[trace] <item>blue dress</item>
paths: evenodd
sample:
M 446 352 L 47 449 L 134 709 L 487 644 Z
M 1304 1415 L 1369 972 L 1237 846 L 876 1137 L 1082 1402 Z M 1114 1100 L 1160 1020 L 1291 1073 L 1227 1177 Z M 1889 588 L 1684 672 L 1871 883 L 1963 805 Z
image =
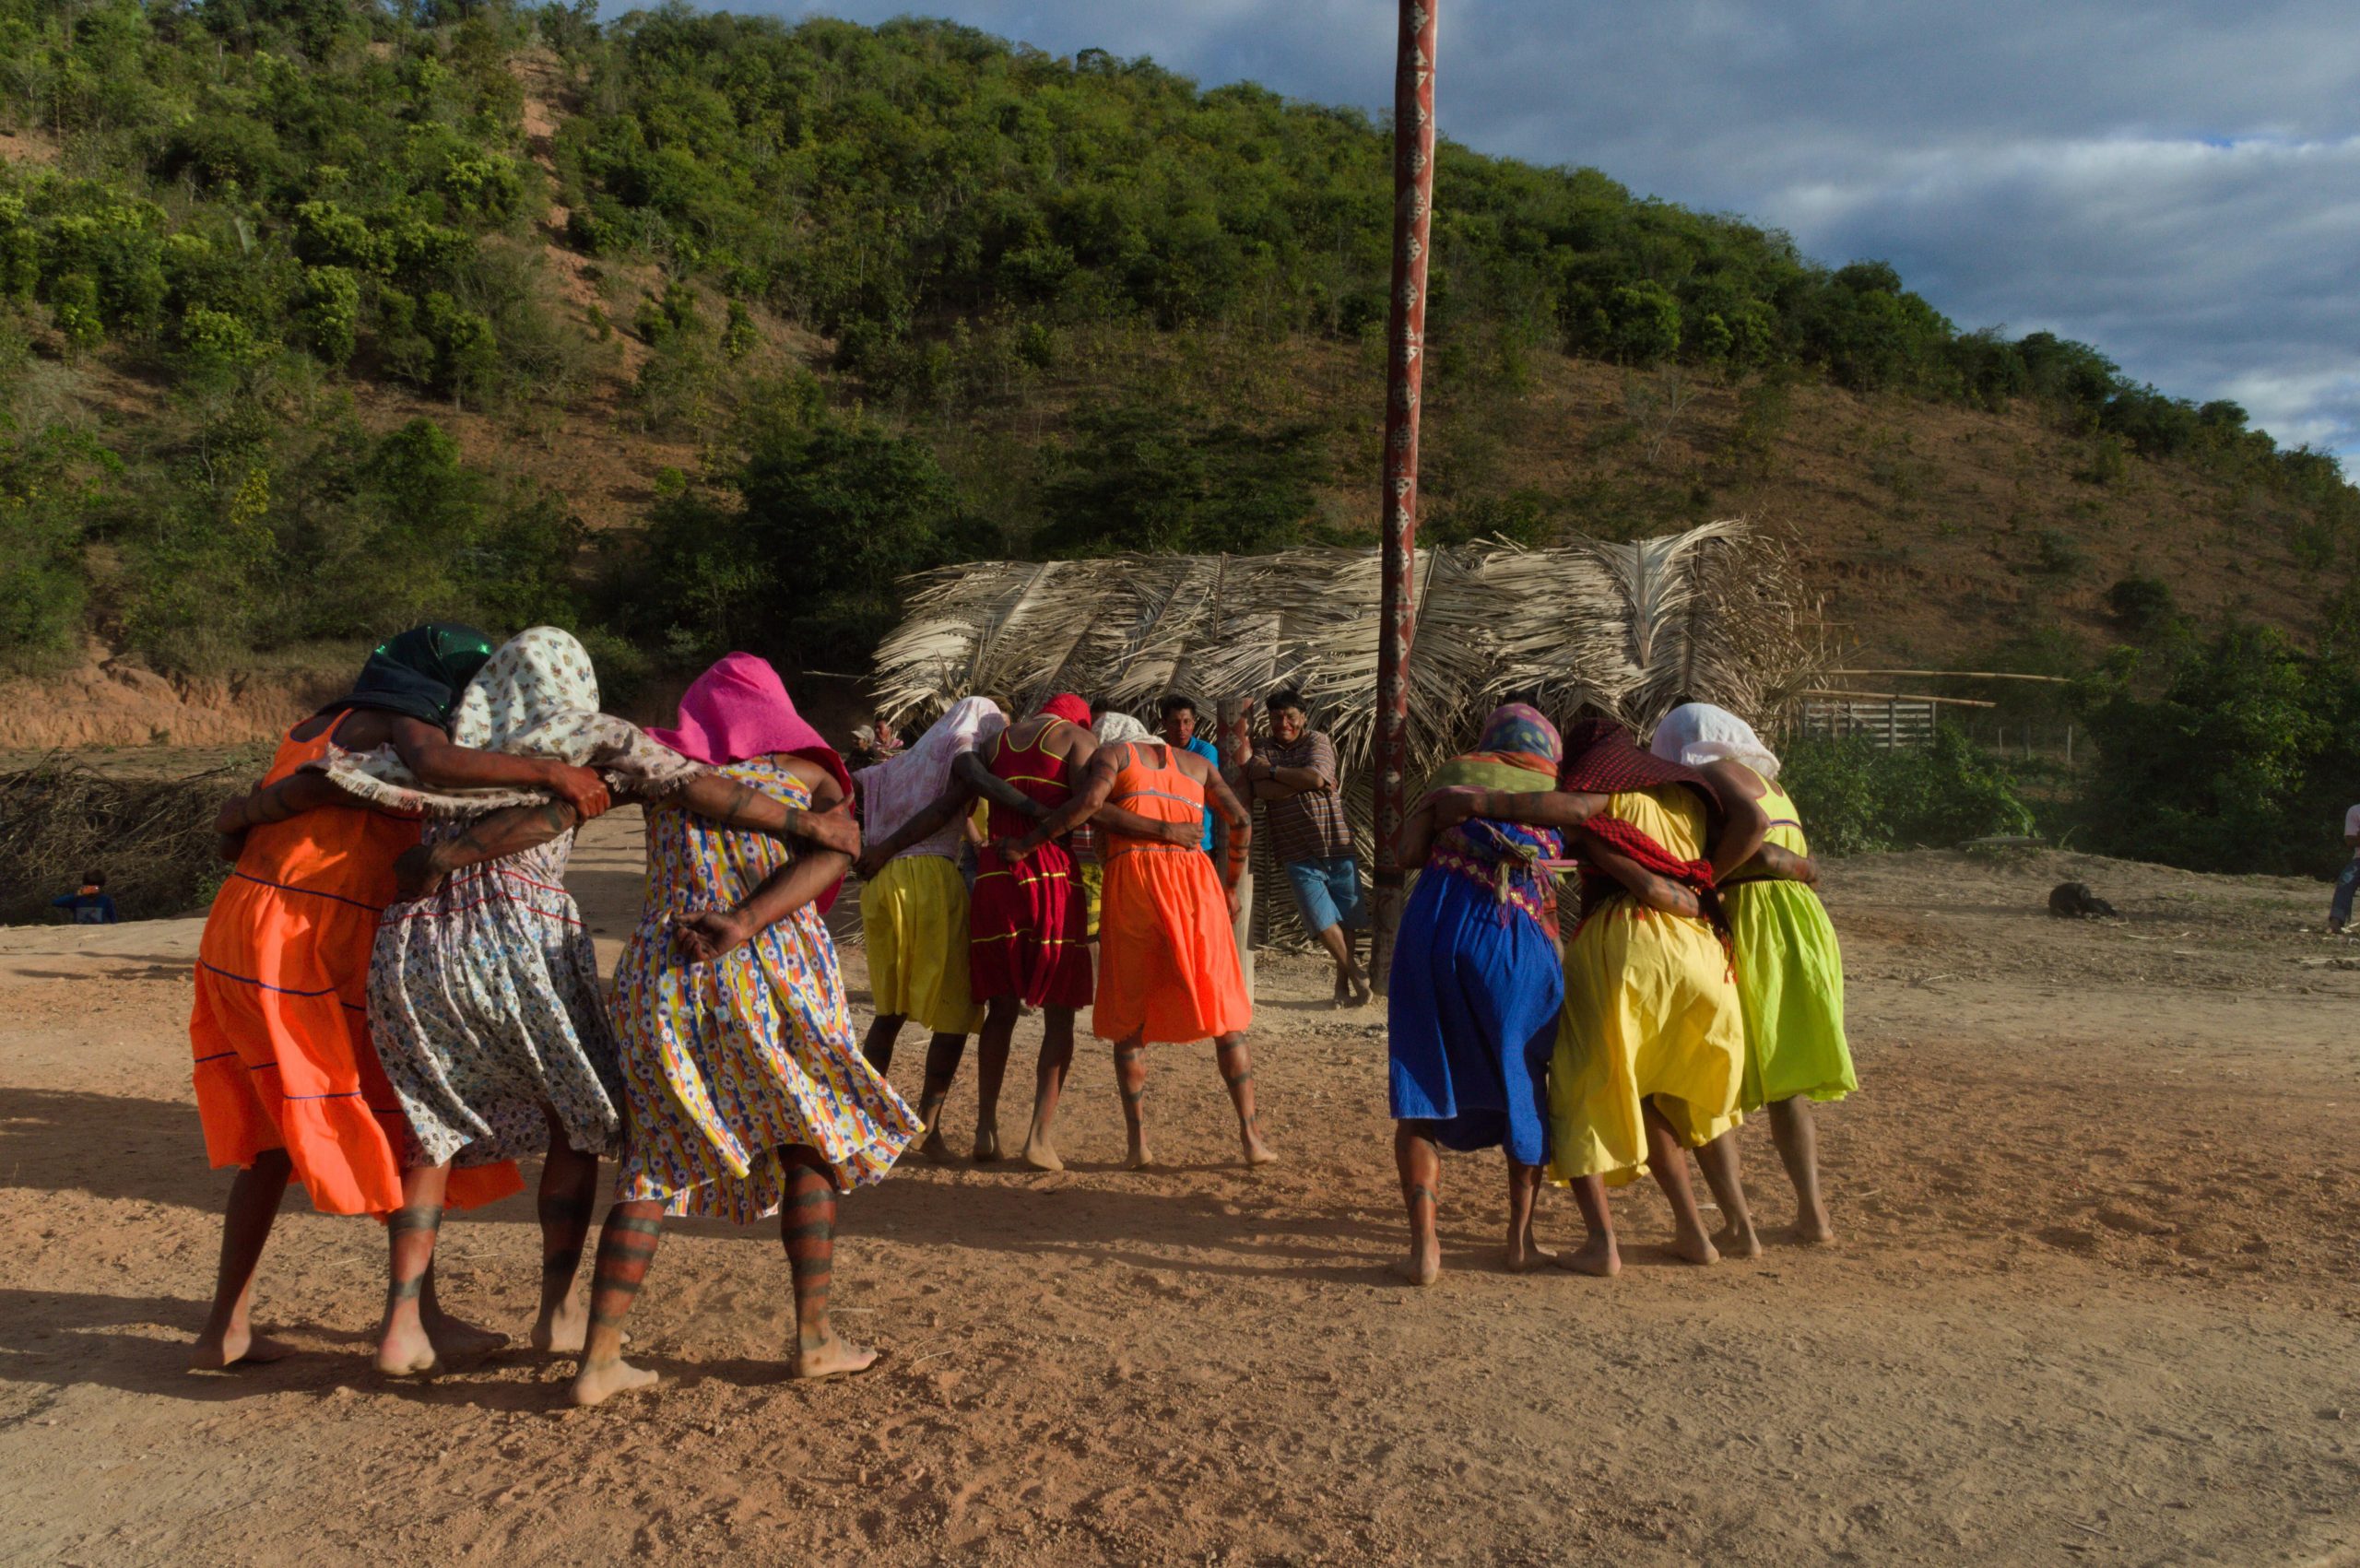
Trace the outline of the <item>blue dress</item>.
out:
M 1529 1165 L 1544 1164 L 1548 1152 L 1546 1078 L 1564 996 L 1563 967 L 1551 933 L 1552 880 L 1527 861 L 1562 855 L 1561 840 L 1552 831 L 1478 819 L 1442 835 L 1403 912 L 1388 979 L 1390 1110 L 1394 1119 L 1427 1122 L 1445 1147 L 1469 1151 L 1504 1144 L 1511 1160 Z

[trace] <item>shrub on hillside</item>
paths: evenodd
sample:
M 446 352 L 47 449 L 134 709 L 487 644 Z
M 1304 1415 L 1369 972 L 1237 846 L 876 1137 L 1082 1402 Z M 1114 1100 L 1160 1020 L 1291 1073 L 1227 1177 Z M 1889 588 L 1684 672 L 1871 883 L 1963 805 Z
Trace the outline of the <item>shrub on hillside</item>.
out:
M 1815 853 L 1847 855 L 1914 847 L 1947 847 L 1978 837 L 2031 832 L 2034 814 L 2017 795 L 2005 768 L 1986 755 L 1953 726 L 1943 725 L 1930 746 L 1921 749 L 1880 748 L 1862 738 L 1791 740 L 1783 748 L 1780 783 L 1796 800 Z

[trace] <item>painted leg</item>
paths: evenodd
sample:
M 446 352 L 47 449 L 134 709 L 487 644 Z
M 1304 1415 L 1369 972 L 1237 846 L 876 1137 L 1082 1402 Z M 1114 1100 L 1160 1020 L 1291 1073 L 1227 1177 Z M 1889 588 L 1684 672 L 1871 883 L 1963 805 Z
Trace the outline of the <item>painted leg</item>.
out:
M 1505 1263 L 1510 1272 L 1524 1272 L 1557 1258 L 1555 1253 L 1536 1244 L 1533 1229 L 1537 1197 L 1541 1182 L 1541 1166 L 1519 1163 L 1511 1158 L 1506 1162 L 1508 1202 L 1508 1224 Z
M 936 1164 L 948 1163 L 953 1157 L 941 1130 L 945 1107 L 965 1049 L 966 1038 L 963 1034 L 937 1032 L 930 1037 L 919 1112 L 926 1130 L 919 1150 L 922 1157 Z
M 1597 1174 L 1574 1178 L 1571 1187 L 1587 1235 L 1582 1248 L 1558 1256 L 1559 1266 L 1597 1278 L 1611 1278 L 1620 1273 L 1620 1259 L 1603 1179 Z
M 250 1315 L 252 1291 L 259 1261 L 291 1176 L 291 1161 L 284 1149 L 263 1151 L 234 1179 L 226 1207 L 215 1297 L 208 1318 L 190 1353 L 190 1364 L 196 1369 L 216 1370 L 242 1363 L 265 1363 L 293 1354 L 292 1346 L 253 1333 Z
M 594 1267 L 588 1331 L 571 1397 L 577 1405 L 594 1406 L 619 1393 L 652 1386 L 660 1380 L 657 1373 L 631 1366 L 621 1359 L 622 1324 L 635 1300 L 661 1239 L 663 1228 L 662 1204 L 652 1199 L 614 1204 L 605 1221 Z
M 1259 1137 L 1251 1059 L 1242 1035 L 1231 1034 L 1215 1039 L 1217 1066 L 1233 1101 L 1239 1122 L 1244 1161 L 1249 1168 L 1272 1163 L 1279 1158 Z
M 449 1161 L 403 1172 L 403 1206 L 388 1216 L 385 1225 L 389 1256 L 389 1279 L 376 1365 L 379 1372 L 395 1376 L 418 1375 L 435 1370 L 438 1355 L 422 1319 L 422 1297 L 431 1266 L 451 1166 Z
M 1075 1011 L 1071 1008 L 1046 1008 L 1044 1014 L 1044 1033 L 1037 1072 L 1035 1105 L 1021 1157 L 1032 1169 L 1052 1172 L 1065 1169 L 1055 1147 L 1053 1133 L 1056 1114 L 1075 1049 Z
M 782 1151 L 788 1162 L 785 1195 L 781 1212 L 781 1234 L 791 1269 L 796 1314 L 796 1338 L 791 1364 L 795 1376 L 812 1379 L 846 1375 L 865 1371 L 878 1360 L 878 1352 L 833 1334 L 829 1314 L 836 1193 L 829 1169 L 816 1150 L 799 1146 Z
M 1012 1047 L 1012 1038 L 1020 1010 L 1019 999 L 1013 996 L 991 999 L 979 1041 L 978 1071 L 978 1125 L 972 1160 L 980 1164 L 1001 1159 L 997 1123 L 997 1110 L 1004 1076 Z
M 1434 1283 L 1439 1276 L 1440 1261 L 1437 1230 L 1440 1151 L 1424 1122 L 1404 1120 L 1397 1124 L 1395 1142 L 1396 1163 L 1409 1223 L 1410 1244 L 1408 1257 L 1390 1267 L 1395 1276 L 1421 1288 Z
M 1772 1135 L 1798 1199 L 1798 1219 L 1792 1234 L 1805 1244 L 1830 1244 L 1835 1240 L 1821 1191 L 1817 1163 L 1814 1118 L 1808 1099 L 1798 1096 L 1770 1105 Z
M 1147 1076 L 1145 1049 L 1140 1034 L 1137 1033 L 1115 1043 L 1113 1049 L 1114 1062 L 1126 1125 L 1128 1145 L 1126 1164 L 1131 1170 L 1150 1169 L 1153 1161 L 1145 1143 L 1143 1126 L 1143 1105 Z
M 1652 1172 L 1671 1208 L 1675 1222 L 1674 1251 L 1685 1261 L 1705 1266 L 1717 1260 L 1718 1254 L 1705 1231 L 1689 1180 L 1685 1150 L 1675 1130 L 1649 1099 L 1642 1102 Z
M 599 1157 L 573 1149 L 551 1115 L 550 1137 L 537 1204 L 543 1245 L 540 1305 L 530 1341 L 537 1350 L 576 1355 L 584 1349 L 587 1329 L 587 1311 L 575 1296 L 574 1284 L 596 1197 Z
M 873 1021 L 864 1039 L 862 1049 L 864 1056 L 879 1073 L 890 1075 L 898 1032 L 904 1020 L 902 1015 L 879 1015 Z
M 1723 1219 L 1724 1224 L 1713 1239 L 1722 1254 L 1743 1258 L 1760 1257 L 1763 1248 L 1752 1221 L 1743 1187 L 1736 1129 L 1731 1130 L 1693 1151 Z

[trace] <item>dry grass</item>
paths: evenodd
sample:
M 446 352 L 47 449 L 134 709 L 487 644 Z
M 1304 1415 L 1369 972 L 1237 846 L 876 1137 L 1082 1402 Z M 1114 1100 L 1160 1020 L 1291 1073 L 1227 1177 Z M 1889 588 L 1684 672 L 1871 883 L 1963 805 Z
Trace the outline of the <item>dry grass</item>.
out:
M 200 910 L 219 882 L 223 868 L 215 855 L 211 821 L 222 800 L 246 787 L 252 770 L 237 761 L 189 777 L 168 780 L 109 777 L 76 760 L 55 754 L 32 766 L 0 774 L 0 924 L 49 920 L 51 898 L 74 890 L 87 871 L 100 870 L 124 918 L 163 917 Z

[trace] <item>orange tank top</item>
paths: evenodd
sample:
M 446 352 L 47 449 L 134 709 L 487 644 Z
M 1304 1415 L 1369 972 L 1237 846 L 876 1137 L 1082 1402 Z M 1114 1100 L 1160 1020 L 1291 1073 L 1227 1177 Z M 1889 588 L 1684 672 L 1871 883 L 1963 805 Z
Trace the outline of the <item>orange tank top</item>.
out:
M 1128 753 L 1117 772 L 1115 788 L 1107 803 L 1152 820 L 1202 827 L 1205 811 L 1205 786 L 1180 768 L 1168 746 L 1142 741 L 1127 743 Z M 1201 852 L 1198 843 L 1174 844 L 1109 832 L 1108 863 L 1137 851 Z M 1150 764 L 1145 759 L 1150 753 L 1162 757 L 1161 764 Z
M 238 878 L 289 890 L 310 892 L 380 909 L 395 896 L 392 861 L 420 839 L 419 820 L 356 806 L 324 808 L 278 822 L 258 824 L 250 829 L 233 875 Z M 282 739 L 265 780 L 266 785 L 281 782 L 308 763 L 324 758 L 345 717 L 341 716 L 309 740 L 297 740 L 291 732 Z

